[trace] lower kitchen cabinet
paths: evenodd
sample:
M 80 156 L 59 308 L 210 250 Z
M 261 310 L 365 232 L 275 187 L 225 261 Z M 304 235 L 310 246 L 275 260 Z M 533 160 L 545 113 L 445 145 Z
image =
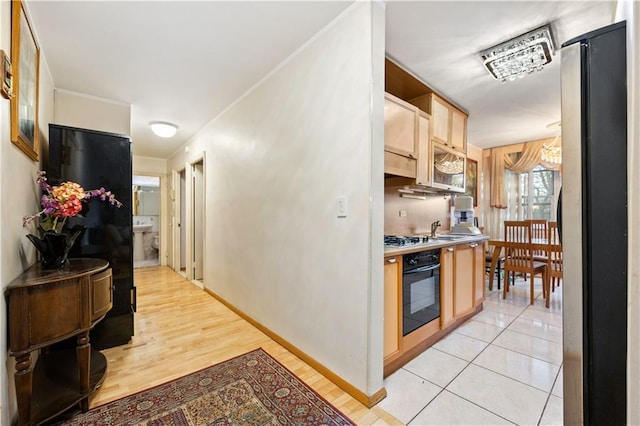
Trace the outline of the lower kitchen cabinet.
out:
M 384 358 L 385 362 L 389 361 L 400 355 L 401 351 L 401 339 L 402 335 L 401 328 L 401 302 L 402 280 L 402 256 L 389 257 L 384 259 Z
M 474 306 L 480 305 L 485 299 L 485 257 L 484 244 L 480 243 L 475 243 L 474 252 L 474 258 L 473 271 L 474 277 L 473 281 L 474 285 Z
M 454 320 L 454 296 L 453 292 L 454 286 L 454 247 L 446 247 L 441 250 L 440 263 L 441 263 L 440 274 L 440 284 L 441 306 L 440 319 L 441 329 L 444 329 L 450 325 Z
M 441 280 L 440 284 L 441 298 L 441 328 L 445 329 L 458 318 L 474 312 L 476 307 L 484 301 L 484 252 L 482 243 L 460 244 L 453 247 L 444 247 L 441 252 Z
M 462 244 L 455 246 L 454 257 L 455 270 L 454 271 L 454 318 L 468 314 L 473 311 L 474 307 L 474 259 L 474 246 L 478 246 L 477 242 L 472 244 Z
M 440 248 L 439 288 L 440 304 L 440 320 L 433 320 L 403 336 L 403 260 L 402 255 L 384 257 L 384 377 L 388 376 L 427 349 L 481 310 L 484 299 L 484 247 L 482 242 L 467 242 Z

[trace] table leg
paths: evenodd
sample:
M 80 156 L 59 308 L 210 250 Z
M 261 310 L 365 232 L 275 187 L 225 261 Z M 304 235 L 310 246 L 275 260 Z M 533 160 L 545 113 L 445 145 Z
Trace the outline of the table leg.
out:
M 88 412 L 88 401 L 89 385 L 91 349 L 89 341 L 89 333 L 88 332 L 78 335 L 77 340 L 77 345 L 76 349 L 80 382 L 80 391 L 82 395 L 88 395 L 80 401 L 82 412 Z
M 32 387 L 33 373 L 33 369 L 31 363 L 31 353 L 16 356 L 16 371 L 14 375 L 16 390 L 16 394 L 18 409 L 18 415 L 19 425 L 26 425 L 30 423 Z

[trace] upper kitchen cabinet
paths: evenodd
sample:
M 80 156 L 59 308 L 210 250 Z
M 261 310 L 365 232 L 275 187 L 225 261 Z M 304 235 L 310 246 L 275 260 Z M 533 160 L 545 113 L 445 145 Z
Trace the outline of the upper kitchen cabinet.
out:
M 443 99 L 435 93 L 430 93 L 411 99 L 409 102 L 415 105 L 420 109 L 430 114 L 433 122 L 432 126 L 432 138 L 434 142 L 440 143 L 461 153 L 466 153 L 466 136 L 467 114 L 463 112 Z
M 392 175 L 418 179 L 423 185 L 428 183 L 428 168 L 430 119 L 429 115 L 420 111 L 417 107 L 390 94 L 385 94 L 385 173 Z

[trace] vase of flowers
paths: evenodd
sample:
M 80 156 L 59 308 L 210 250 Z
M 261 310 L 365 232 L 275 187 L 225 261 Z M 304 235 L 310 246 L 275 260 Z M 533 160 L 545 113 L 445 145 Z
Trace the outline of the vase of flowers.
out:
M 41 204 L 42 210 L 34 215 L 23 217 L 23 227 L 37 219 L 39 235 L 28 234 L 27 238 L 32 242 L 41 255 L 42 269 L 58 269 L 68 265 L 68 254 L 75 241 L 84 232 L 84 227 L 77 225 L 70 229 L 65 228 L 66 220 L 70 217 L 80 215 L 86 202 L 92 198 L 99 198 L 118 208 L 122 206 L 121 202 L 116 199 L 114 194 L 102 188 L 87 191 L 77 183 L 68 181 L 56 186 L 52 186 L 47 183 L 46 172 L 38 171 L 37 181 L 42 191 Z

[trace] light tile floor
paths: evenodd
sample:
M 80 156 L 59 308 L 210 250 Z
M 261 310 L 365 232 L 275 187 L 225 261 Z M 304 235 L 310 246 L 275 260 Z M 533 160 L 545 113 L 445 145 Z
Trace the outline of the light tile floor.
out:
M 487 290 L 484 310 L 390 376 L 384 382 L 388 396 L 377 405 L 407 425 L 495 425 L 506 424 L 529 425 L 559 425 L 563 424 L 562 401 L 562 294 L 561 287 L 552 292 L 550 309 L 545 308 L 540 278 L 535 280 L 536 304 L 529 305 L 529 282 L 518 278 L 504 301 L 501 292 Z

